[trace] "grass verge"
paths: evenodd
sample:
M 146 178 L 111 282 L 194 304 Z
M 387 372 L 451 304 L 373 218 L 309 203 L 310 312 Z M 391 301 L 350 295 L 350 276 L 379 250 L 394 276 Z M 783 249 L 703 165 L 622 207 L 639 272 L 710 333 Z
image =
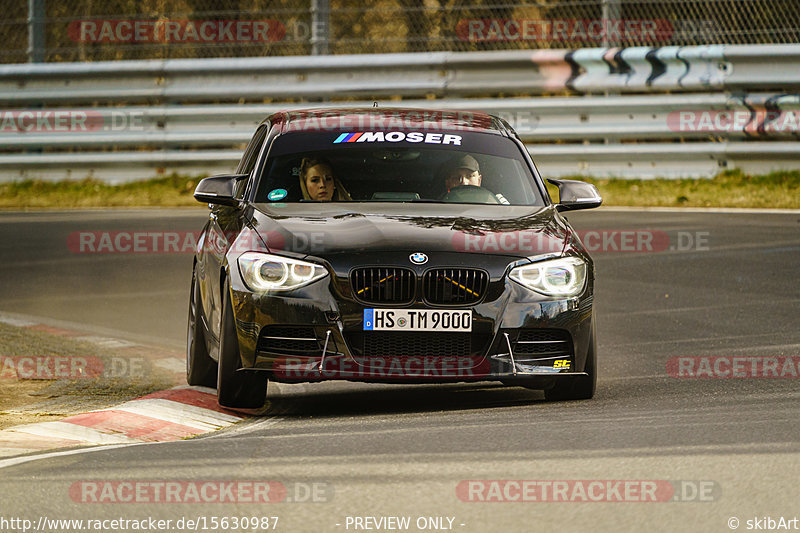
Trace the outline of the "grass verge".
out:
M 784 171 L 761 175 L 749 175 L 738 170 L 724 171 L 711 179 L 657 179 L 651 180 L 597 179 L 581 177 L 573 177 L 595 184 L 603 198 L 603 205 L 612 206 L 683 207 L 785 208 L 800 208 L 800 171 Z M 557 189 L 548 183 L 552 198 L 557 198 Z
M 30 209 L 45 208 L 84 208 L 107 207 L 154 207 L 203 206 L 191 196 L 201 177 L 173 176 L 133 182 L 117 185 L 110 185 L 98 180 L 90 179 L 53 182 L 34 180 L 0 183 L 0 208 Z
M 749 175 L 738 170 L 724 171 L 711 179 L 656 179 L 652 180 L 598 179 L 577 176 L 573 178 L 591 182 L 597 186 L 607 206 L 716 207 L 765 208 L 800 208 L 800 171 L 784 171 L 761 175 Z M 66 181 L 59 182 L 25 181 L 0 184 L 0 208 L 17 209 L 114 207 L 201 207 L 193 198 L 192 193 L 200 177 L 173 176 L 112 186 L 96 180 Z M 548 184 L 552 196 L 557 199 L 557 188 Z

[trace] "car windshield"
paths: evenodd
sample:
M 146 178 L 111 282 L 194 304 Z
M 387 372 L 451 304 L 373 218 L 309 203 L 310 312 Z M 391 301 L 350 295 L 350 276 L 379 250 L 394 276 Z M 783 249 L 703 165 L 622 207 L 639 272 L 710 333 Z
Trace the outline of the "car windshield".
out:
M 261 170 L 255 197 L 257 203 L 330 201 L 339 202 L 425 202 L 476 203 L 506 205 L 544 205 L 541 194 L 517 144 L 501 134 L 469 131 L 444 132 L 423 130 L 419 131 L 306 132 L 288 133 L 279 136 L 273 141 L 268 158 Z

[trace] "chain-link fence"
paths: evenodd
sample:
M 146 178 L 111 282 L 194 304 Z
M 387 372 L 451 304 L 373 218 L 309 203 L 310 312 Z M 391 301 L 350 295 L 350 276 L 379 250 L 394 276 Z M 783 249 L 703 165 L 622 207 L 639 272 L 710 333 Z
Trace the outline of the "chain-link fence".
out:
M 0 62 L 106 60 L 407 52 L 600 47 L 605 46 L 800 43 L 800 0 L 541 0 L 537 2 L 509 3 L 499 0 L 283 0 L 116 0 L 101 2 L 91 0 L 5 0 L 0 36 L 4 45 L 0 53 Z

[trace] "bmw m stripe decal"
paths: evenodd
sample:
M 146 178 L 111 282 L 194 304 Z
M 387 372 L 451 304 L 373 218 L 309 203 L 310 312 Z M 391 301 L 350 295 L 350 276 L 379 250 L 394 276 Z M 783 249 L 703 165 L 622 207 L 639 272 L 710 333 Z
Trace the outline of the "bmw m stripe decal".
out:
M 342 133 L 333 143 L 350 142 L 355 142 L 364 132 L 359 132 L 357 133 Z

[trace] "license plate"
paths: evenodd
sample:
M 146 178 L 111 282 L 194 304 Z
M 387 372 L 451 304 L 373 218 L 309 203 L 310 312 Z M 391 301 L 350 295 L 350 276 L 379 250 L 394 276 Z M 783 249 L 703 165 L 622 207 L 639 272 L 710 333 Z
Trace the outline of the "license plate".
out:
M 457 332 L 472 332 L 472 312 L 468 310 L 425 310 L 403 309 L 364 309 L 363 326 L 364 331 L 434 331 Z

